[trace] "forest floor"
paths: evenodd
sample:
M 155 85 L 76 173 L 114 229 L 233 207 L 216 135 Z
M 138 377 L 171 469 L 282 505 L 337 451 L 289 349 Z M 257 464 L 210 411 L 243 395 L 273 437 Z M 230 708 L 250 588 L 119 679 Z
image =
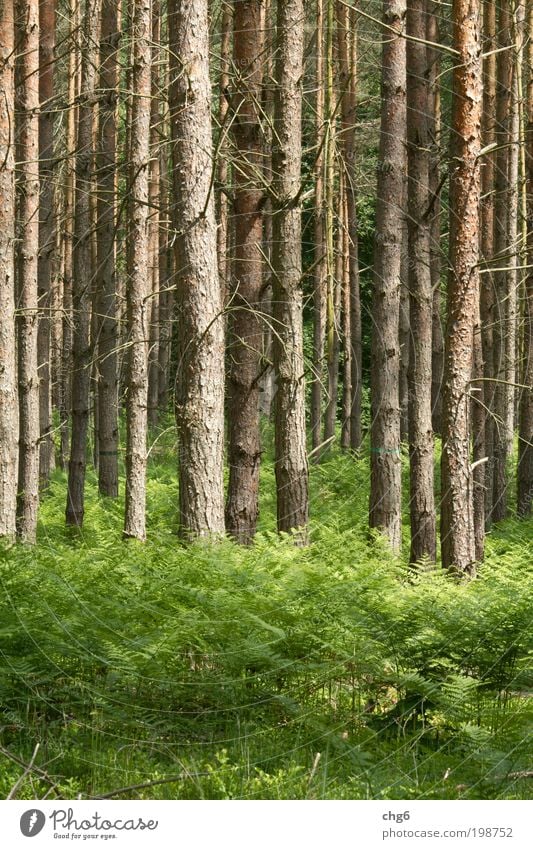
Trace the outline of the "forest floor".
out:
M 475 581 L 461 584 L 437 568 L 409 569 L 404 559 L 393 559 L 367 529 L 368 461 L 334 452 L 311 471 L 312 545 L 303 551 L 275 534 L 275 480 L 268 451 L 263 464 L 260 531 L 255 544 L 245 550 L 226 540 L 218 546 L 182 546 L 176 535 L 177 492 L 174 436 L 170 429 L 155 440 L 150 455 L 147 544 L 121 541 L 123 503 L 98 499 L 94 471 L 89 472 L 85 524 L 80 536 L 64 527 L 65 475 L 58 470 L 43 500 L 38 547 L 0 550 L 0 797 L 8 796 L 40 743 L 33 766 L 17 790 L 17 798 L 97 798 L 123 789 L 122 798 L 396 799 L 530 798 L 531 790 L 533 706 L 531 665 L 532 555 L 533 523 L 508 519 L 487 536 L 487 557 Z

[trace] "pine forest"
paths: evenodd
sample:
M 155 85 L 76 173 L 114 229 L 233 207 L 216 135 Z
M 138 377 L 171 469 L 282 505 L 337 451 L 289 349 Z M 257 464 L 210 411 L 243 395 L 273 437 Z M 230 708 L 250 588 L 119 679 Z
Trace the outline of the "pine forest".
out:
M 533 699 L 533 0 L 0 0 L 0 799 L 531 799 Z

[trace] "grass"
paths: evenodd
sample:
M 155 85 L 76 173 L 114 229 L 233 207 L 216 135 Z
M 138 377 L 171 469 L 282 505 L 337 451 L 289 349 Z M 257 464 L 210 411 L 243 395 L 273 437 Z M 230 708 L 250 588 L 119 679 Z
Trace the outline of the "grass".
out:
M 409 570 L 404 559 L 395 559 L 367 529 L 368 461 L 333 453 L 311 472 L 312 545 L 301 551 L 275 534 L 275 492 L 272 462 L 267 453 L 262 470 L 260 530 L 255 545 L 245 550 L 233 544 L 182 546 L 176 535 L 177 490 L 173 431 L 169 430 L 156 439 L 151 452 L 148 492 L 149 540 L 145 545 L 121 541 L 122 504 L 98 498 L 94 471 L 88 477 L 85 527 L 79 536 L 64 527 L 65 474 L 57 470 L 42 506 L 38 547 L 0 550 L 1 625 L 0 630 L 0 795 L 6 796 L 24 770 L 16 758 L 27 763 L 39 742 L 35 766 L 47 774 L 29 773 L 18 792 L 19 798 L 100 796 L 126 788 L 124 798 L 357 798 L 366 799 L 529 798 L 531 780 L 522 774 L 531 769 L 531 552 L 532 522 L 506 521 L 488 536 L 486 561 L 474 583 L 458 583 L 437 569 Z

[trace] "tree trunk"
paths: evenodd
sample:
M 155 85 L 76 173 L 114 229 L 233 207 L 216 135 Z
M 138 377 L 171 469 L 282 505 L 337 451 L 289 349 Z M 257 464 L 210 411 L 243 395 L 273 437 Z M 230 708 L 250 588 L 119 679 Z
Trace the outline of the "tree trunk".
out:
M 99 147 L 97 164 L 98 196 L 97 288 L 98 402 L 99 409 L 98 426 L 98 445 L 99 449 L 98 482 L 100 495 L 114 498 L 118 497 L 118 357 L 117 353 L 118 339 L 117 319 L 115 226 L 116 222 L 116 150 L 118 139 L 116 126 L 117 112 L 117 90 L 119 82 L 119 57 L 120 33 L 119 6 L 112 0 L 103 0 L 100 45 L 100 62 Z
M 91 301 L 93 276 L 90 201 L 93 171 L 93 104 L 96 76 L 96 59 L 93 32 L 99 13 L 99 0 L 86 0 L 83 13 L 82 32 L 80 100 L 78 114 L 76 159 L 74 225 L 72 302 L 73 308 L 73 364 L 71 397 L 72 409 L 72 428 L 66 512 L 66 524 L 82 527 L 84 515 L 84 495 L 89 414 L 89 402 L 91 359 L 90 341 Z
M 441 311 L 441 226 L 440 175 L 441 153 L 440 57 L 442 51 L 427 44 L 427 53 L 429 72 L 428 114 L 429 150 L 429 201 L 431 210 L 429 214 L 430 228 L 430 270 L 433 302 L 432 321 L 432 386 L 431 390 L 432 426 L 435 433 L 441 433 L 442 409 L 442 391 L 444 340 Z M 428 0 L 428 11 L 426 27 L 426 37 L 428 41 L 438 45 L 440 37 L 438 23 L 439 5 L 437 0 Z
M 70 22 L 69 35 L 68 84 L 68 106 L 65 122 L 65 168 L 64 191 L 63 266 L 63 337 L 60 400 L 60 449 L 61 467 L 65 468 L 68 462 L 69 450 L 69 423 L 71 408 L 72 370 L 72 289 L 73 267 L 73 230 L 75 179 L 75 154 L 77 131 L 77 108 L 75 104 L 79 93 L 79 82 L 77 36 L 79 21 L 79 6 L 71 4 L 69 8 L 69 16 Z
M 499 16 L 499 46 L 504 49 L 497 54 L 496 131 L 497 151 L 496 155 L 494 229 L 494 252 L 498 270 L 494 272 L 496 295 L 493 338 L 494 374 L 495 381 L 494 400 L 495 427 L 494 432 L 494 466 L 492 520 L 499 521 L 507 515 L 507 498 L 509 449 L 507 430 L 508 406 L 511 398 L 510 388 L 506 383 L 508 374 L 506 336 L 509 329 L 510 305 L 510 271 L 512 251 L 508 243 L 511 197 L 509 181 L 511 110 L 512 70 L 510 0 L 503 0 Z
M 393 551 L 398 552 L 401 545 L 401 482 L 399 386 L 399 321 L 401 249 L 405 169 L 406 95 L 405 41 L 402 36 L 406 9 L 404 0 L 383 0 L 383 20 L 388 28 L 385 32 L 382 56 L 382 101 L 380 143 L 378 169 L 376 223 L 372 312 L 373 318 L 371 349 L 371 459 L 370 526 L 379 529 L 388 541 Z
M 151 292 L 148 221 L 150 137 L 151 55 L 151 0 L 136 0 L 133 14 L 132 37 L 133 41 L 132 106 L 130 163 L 131 219 L 129 235 L 131 248 L 127 292 L 128 355 L 126 420 L 127 428 L 126 459 L 126 491 L 124 537 L 144 540 L 146 536 L 147 395 L 148 391 L 148 319 L 149 303 L 148 296 Z
M 316 41 L 315 66 L 316 82 L 315 127 L 317 150 L 315 165 L 314 251 L 313 298 L 313 379 L 311 387 L 311 407 L 310 412 L 312 449 L 316 450 L 321 443 L 322 403 L 324 366 L 325 328 L 326 255 L 324 230 L 325 226 L 324 205 L 324 138 L 325 134 L 324 119 L 324 53 L 323 49 L 324 37 L 324 0 L 316 0 Z M 318 460 L 318 452 L 313 457 Z
M 278 4 L 276 77 L 274 130 L 277 141 L 273 158 L 273 213 L 273 311 L 275 326 L 274 352 L 277 386 L 275 406 L 275 466 L 277 497 L 277 530 L 288 532 L 299 529 L 295 540 L 305 544 L 307 537 L 308 507 L 308 469 L 306 452 L 301 261 L 301 127 L 304 15 L 303 0 L 287 0 Z
M 148 224 L 149 240 L 149 272 L 151 283 L 151 296 L 148 303 L 149 325 L 148 398 L 148 423 L 150 427 L 156 427 L 158 419 L 159 380 L 160 312 L 159 246 L 160 214 L 159 200 L 160 196 L 160 163 L 159 150 L 161 127 L 160 104 L 160 76 L 159 59 L 161 54 L 160 43 L 160 15 L 159 0 L 152 0 L 152 54 L 151 59 L 152 65 L 150 135 L 149 207 L 149 220 Z
M 235 245 L 231 292 L 231 307 L 229 324 L 228 419 L 229 482 L 225 513 L 227 530 L 237 541 L 246 544 L 251 542 L 257 530 L 259 477 L 261 451 L 259 421 L 259 392 L 263 331 L 260 315 L 263 265 L 262 244 L 262 212 L 263 190 L 260 182 L 263 148 L 258 110 L 262 95 L 262 72 L 264 35 L 263 0 L 247 0 L 234 5 L 234 38 L 233 53 L 236 75 L 234 82 L 235 113 L 233 122 L 236 150 L 234 190 Z
M 212 187 L 211 91 L 208 60 L 208 5 L 206 0 L 172 0 L 169 4 L 169 35 L 171 55 L 171 77 L 170 102 L 174 165 L 174 225 L 177 231 L 176 248 L 176 296 L 178 307 L 178 361 L 176 415 L 180 441 L 179 502 L 181 534 L 186 537 L 212 536 L 224 533 L 223 457 L 224 419 L 224 332 L 223 301 L 217 266 L 217 240 Z
M 14 5 L 12 0 L 6 0 L 0 7 L 0 30 L 2 37 L 0 48 L 0 163 L 0 196 L 3 200 L 0 204 L 0 361 L 2 365 L 0 372 L 0 538 L 14 539 L 16 528 L 16 506 L 18 450 L 18 410 L 17 403 L 15 317 L 15 270 L 14 266 L 15 210 L 14 127 L 15 123 L 14 52 Z
M 38 284 L 39 308 L 38 349 L 40 408 L 40 481 L 46 486 L 55 463 L 51 410 L 51 315 L 50 311 L 54 253 L 55 249 L 54 176 L 55 167 L 54 150 L 54 60 L 55 38 L 55 0 L 40 0 L 39 7 L 40 29 L 39 62 L 39 91 L 40 103 L 39 126 L 39 166 L 40 188 Z
M 470 382 L 472 374 L 472 349 L 478 287 L 480 172 L 479 154 L 481 147 L 480 129 L 482 88 L 479 19 L 478 8 L 468 0 L 454 0 L 452 9 L 453 29 L 453 45 L 459 54 L 455 61 L 453 76 L 452 154 L 450 180 L 450 272 L 449 276 L 443 404 L 442 495 L 441 540 L 443 567 L 472 575 L 475 568 L 475 558 L 470 450 Z
M 522 519 L 531 516 L 533 496 L 533 229 L 530 224 L 528 232 L 527 253 L 529 267 L 525 284 L 525 298 L 523 344 L 523 368 L 521 379 L 523 386 L 521 390 L 519 412 L 518 468 L 517 473 L 517 512 Z M 529 73 L 527 95 L 527 129 L 525 142 L 528 213 L 529 222 L 533 221 L 533 5 L 530 1 L 528 11 L 527 29 L 528 47 L 528 65 Z
M 358 237 L 356 195 L 356 85 L 357 61 L 356 22 L 349 9 L 341 0 L 337 0 L 336 4 L 342 127 L 341 141 L 342 157 L 342 166 L 345 176 L 345 188 L 347 212 L 347 248 L 345 252 L 348 262 L 348 276 L 346 290 L 347 302 L 344 307 L 345 322 L 344 331 L 345 373 L 344 385 L 348 384 L 350 389 L 349 398 L 344 400 L 349 406 L 348 434 L 346 438 L 351 450 L 358 451 L 361 445 L 362 363 L 362 338 L 358 246 Z
M 495 278 L 490 266 L 494 253 L 494 181 L 496 152 L 490 150 L 483 155 L 481 172 L 482 190 L 480 249 L 484 267 L 480 282 L 480 314 L 483 363 L 483 375 L 482 392 L 476 394 L 484 408 L 484 455 L 488 458 L 483 467 L 483 482 L 485 494 L 485 529 L 490 527 L 492 516 L 494 466 L 493 450 L 494 446 L 494 367 L 493 338 L 495 307 Z M 483 7 L 483 94 L 482 143 L 484 148 L 489 148 L 495 143 L 496 67 L 496 7 L 495 0 L 484 0 Z
M 229 128 L 227 121 L 227 115 L 229 107 L 228 96 L 230 80 L 229 76 L 231 53 L 232 15 L 232 4 L 229 0 L 221 5 L 220 40 L 219 113 L 220 134 L 218 143 L 217 170 L 217 177 L 219 184 L 216 201 L 217 239 L 217 252 L 219 275 L 223 293 L 227 294 L 229 290 L 229 284 L 230 264 L 228 258 L 228 199 L 226 193 L 229 181 L 229 175 L 227 135 Z
M 429 101 L 428 78 L 428 58 L 425 44 L 427 4 L 425 0 L 411 0 L 407 10 L 407 33 L 414 38 L 407 40 L 408 222 L 410 313 L 409 406 L 411 563 L 417 563 L 423 558 L 436 561 L 436 526 L 433 484 L 434 450 L 432 426 L 432 334 L 433 300 L 430 259 L 431 225 L 428 214 L 431 199 L 429 187 L 429 145 L 428 122 Z
M 18 49 L 16 68 L 16 157 L 18 173 L 17 188 L 17 249 L 16 253 L 18 328 L 18 371 L 20 428 L 18 494 L 18 535 L 24 542 L 35 543 L 39 498 L 38 493 L 39 471 L 39 395 L 37 342 L 38 336 L 38 257 L 39 191 L 38 155 L 39 145 L 39 5 L 37 0 L 19 0 L 17 7 L 16 45 Z
M 333 0 L 326 0 L 327 6 L 326 29 L 325 82 L 325 118 L 326 122 L 325 141 L 325 235 L 326 267 L 325 338 L 325 356 L 327 367 L 327 399 L 324 414 L 323 450 L 321 454 L 330 449 L 335 436 L 337 400 L 339 347 L 338 297 L 340 282 L 336 269 L 335 232 L 335 208 L 338 204 L 341 192 L 335 197 L 336 92 L 334 87 L 333 58 L 334 30 L 335 22 Z

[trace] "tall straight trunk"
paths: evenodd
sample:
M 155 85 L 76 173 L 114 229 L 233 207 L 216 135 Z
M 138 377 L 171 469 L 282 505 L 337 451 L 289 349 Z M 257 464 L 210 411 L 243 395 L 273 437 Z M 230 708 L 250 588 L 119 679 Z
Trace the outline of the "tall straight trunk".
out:
M 86 0 L 81 25 L 81 66 L 80 99 L 78 110 L 75 186 L 72 305 L 73 309 L 73 362 L 71 400 L 72 408 L 72 427 L 66 511 L 66 524 L 82 527 L 84 515 L 84 497 L 87 443 L 89 420 L 89 402 L 91 361 L 90 338 L 92 286 L 93 278 L 90 201 L 94 165 L 93 130 L 93 101 L 96 78 L 96 65 L 95 44 L 92 36 L 95 23 L 98 19 L 100 8 L 99 0 Z
M 271 199 L 267 195 L 263 208 L 263 254 L 264 254 L 261 310 L 263 339 L 261 376 L 259 384 L 260 399 L 259 403 L 260 413 L 271 420 L 275 390 L 275 383 L 272 356 L 272 273 L 271 269 L 272 257 L 272 214 Z M 262 106 L 264 130 L 263 135 L 263 180 L 266 185 L 270 185 L 272 178 L 272 131 L 273 95 L 271 82 L 273 75 L 272 24 L 272 0 L 265 0 L 264 13 L 264 32 L 269 34 L 265 42 L 266 61 L 264 62 Z
M 352 390 L 352 349 L 350 287 L 350 253 L 349 220 L 347 190 L 345 187 L 344 192 L 344 200 L 342 210 L 342 235 L 341 252 L 342 270 L 341 293 L 341 333 L 343 341 L 342 389 L 342 412 L 341 447 L 345 452 L 351 448 Z
M 432 317 L 432 385 L 431 389 L 432 425 L 434 433 L 441 433 L 442 407 L 442 390 L 444 339 L 441 312 L 441 212 L 440 189 L 441 139 L 440 54 L 440 50 L 428 44 L 427 48 L 429 93 L 428 98 L 429 167 L 430 240 L 429 256 L 433 304 Z M 428 12 L 426 22 L 426 40 L 438 45 L 440 39 L 438 17 L 440 8 L 437 0 L 428 0 Z
M 493 452 L 494 448 L 494 355 L 495 279 L 490 265 L 494 255 L 494 183 L 496 156 L 495 150 L 488 150 L 483 156 L 481 169 L 482 191 L 480 247 L 482 260 L 484 265 L 480 281 L 480 313 L 483 373 L 482 391 L 475 394 L 484 411 L 484 454 L 488 461 L 481 466 L 485 496 L 485 529 L 490 527 L 492 516 L 494 466 Z M 485 149 L 494 145 L 496 137 L 496 46 L 496 0 L 483 0 L 483 91 L 482 144 Z
M 409 439 L 409 385 L 408 381 L 409 369 L 410 341 L 409 282 L 409 262 L 407 228 L 406 218 L 403 224 L 402 240 L 401 277 L 399 328 L 400 361 L 399 370 L 399 395 L 400 417 L 400 435 L 402 443 L 407 443 Z M 407 192 L 404 202 L 407 208 Z
M 208 9 L 207 0 L 170 0 L 168 17 L 171 64 L 170 102 L 174 171 L 174 225 L 177 231 L 176 246 L 176 297 L 178 308 L 178 361 L 176 413 L 180 444 L 179 483 L 179 505 L 181 534 L 187 538 L 216 536 L 224 532 L 223 454 L 224 428 L 224 333 L 223 300 L 217 265 L 217 240 L 212 185 L 211 91 L 208 58 L 209 54 Z
M 261 451 L 259 421 L 259 387 L 263 338 L 263 329 L 260 315 L 263 265 L 262 242 L 262 214 L 263 192 L 260 180 L 263 148 L 257 104 L 261 104 L 264 33 L 264 0 L 248 0 L 234 3 L 234 30 L 233 57 L 237 72 L 235 80 L 235 117 L 233 122 L 236 154 L 234 189 L 235 241 L 231 294 L 228 383 L 228 438 L 229 482 L 225 512 L 227 532 L 240 542 L 246 544 L 252 541 L 256 531 L 258 512 L 259 475 Z
M 274 356 L 277 385 L 275 408 L 275 466 L 277 497 L 277 524 L 280 531 L 300 530 L 295 540 L 304 544 L 307 538 L 308 506 L 308 470 L 306 446 L 303 344 L 303 317 L 301 267 L 301 135 L 304 11 L 303 0 L 287 0 L 278 4 L 276 78 L 274 113 L 274 130 L 277 143 L 274 151 L 273 168 L 274 219 L 273 224 L 273 312 L 275 325 Z
M 356 35 L 350 31 L 349 8 L 337 0 L 335 9 L 336 15 L 340 97 L 341 101 L 341 121 L 340 146 L 342 157 L 341 162 L 344 184 L 344 203 L 342 209 L 342 228 L 343 234 L 342 253 L 344 265 L 347 265 L 347 277 L 343 270 L 342 283 L 342 328 L 344 359 L 343 372 L 343 408 L 341 442 L 342 448 L 352 448 L 351 433 L 352 424 L 357 429 L 357 418 L 360 426 L 360 390 L 358 395 L 358 381 L 352 386 L 352 377 L 358 370 L 351 365 L 354 354 L 353 343 L 355 333 L 352 334 L 351 323 L 352 313 L 351 309 L 352 289 L 354 294 L 354 302 L 359 294 L 359 276 L 357 246 L 357 225 L 355 187 L 355 78 L 356 69 L 353 65 L 352 40 Z M 354 407 L 359 404 L 359 415 Z M 360 444 L 352 446 L 356 451 Z
M 512 193 L 509 183 L 510 141 L 512 98 L 512 64 L 510 0 L 503 0 L 500 10 L 498 23 L 499 35 L 499 46 L 504 49 L 497 54 L 496 129 L 496 139 L 498 146 L 496 157 L 494 227 L 494 251 L 498 270 L 494 272 L 496 295 L 493 338 L 494 374 L 495 381 L 494 400 L 495 427 L 494 432 L 494 467 L 492 521 L 499 521 L 507 515 L 507 498 L 509 449 L 507 431 L 508 406 L 510 402 L 510 387 L 505 383 L 508 376 L 506 338 L 509 328 L 510 306 L 510 274 L 509 269 L 512 264 L 512 250 L 508 243 Z
M 441 540 L 443 567 L 472 575 L 475 568 L 475 556 L 470 448 L 469 390 L 472 373 L 472 350 L 478 288 L 480 173 L 482 86 L 479 9 L 469 0 L 454 0 L 452 9 L 453 29 L 453 46 L 458 52 L 453 71 L 452 152 L 450 182 L 450 226 L 449 243 L 450 257 L 443 399 L 442 493 Z
M 409 283 L 411 344 L 409 370 L 409 408 L 411 563 L 418 563 L 423 557 L 433 562 L 436 557 L 436 526 L 433 484 L 434 448 L 432 425 L 432 334 L 433 300 L 430 260 L 431 224 L 427 213 L 430 205 L 428 112 L 429 108 L 428 57 L 425 44 L 427 5 L 426 0 L 411 0 L 407 10 L 407 33 L 414 38 L 407 40 L 407 110 Z
M 17 48 L 16 75 L 16 155 L 18 173 L 17 188 L 17 245 L 16 258 L 17 292 L 19 414 L 20 418 L 18 496 L 18 535 L 24 542 L 35 543 L 39 499 L 38 492 L 39 470 L 39 395 L 37 342 L 38 338 L 38 255 L 39 187 L 38 159 L 39 141 L 39 5 L 37 0 L 17 0 L 16 43 Z
M 170 237 L 169 202 L 168 158 L 168 140 L 166 122 L 164 122 L 164 132 L 160 149 L 160 216 L 159 239 L 159 270 L 160 294 L 160 329 L 159 352 L 159 386 L 158 403 L 159 413 L 163 414 L 168 411 L 169 399 L 170 361 L 174 296 L 172 276 L 172 249 Z
M 336 97 L 334 82 L 334 60 L 333 55 L 335 20 L 334 13 L 334 0 L 326 0 L 326 11 L 325 92 L 325 118 L 326 122 L 325 139 L 325 236 L 326 270 L 325 337 L 325 356 L 327 368 L 327 399 L 324 420 L 323 442 L 326 450 L 330 447 L 335 434 L 337 401 L 339 342 L 338 303 L 338 293 L 340 282 L 336 273 L 335 240 L 335 211 L 340 195 L 335 196 Z
M 525 283 L 524 327 L 523 336 L 523 362 L 521 378 L 522 387 L 520 396 L 519 413 L 518 465 L 517 474 L 517 512 L 520 517 L 530 517 L 532 512 L 533 492 L 533 229 L 529 226 L 527 241 L 527 255 L 529 267 Z M 528 70 L 529 74 L 527 92 L 527 128 L 525 141 L 528 214 L 528 221 L 533 220 L 533 3 L 529 2 L 526 30 L 528 41 Z
M 349 36 L 349 53 L 348 58 L 350 71 L 348 88 L 349 98 L 343 105 L 343 117 L 346 161 L 347 165 L 347 182 L 346 189 L 347 197 L 350 309 L 350 337 L 351 357 L 350 361 L 351 381 L 350 437 L 350 448 L 355 451 L 360 450 L 362 439 L 362 425 L 361 421 L 362 409 L 362 325 L 359 268 L 358 229 L 356 194 L 356 142 L 355 127 L 356 123 L 357 63 L 357 17 L 355 9 L 351 9 L 345 21 Z
M 160 30 L 161 26 L 159 0 L 152 0 L 152 49 L 150 137 L 149 204 L 149 272 L 151 284 L 151 295 L 148 306 L 149 322 L 148 399 L 148 424 L 152 427 L 156 426 L 158 418 L 159 382 L 160 309 L 159 249 L 160 211 L 159 203 L 160 191 L 160 163 L 159 150 L 161 127 L 160 104 L 160 76 L 159 59 L 161 54 L 160 45 Z
M 132 104 L 130 167 L 131 219 L 129 231 L 130 249 L 130 266 L 128 270 L 127 301 L 128 353 L 126 418 L 127 430 L 126 455 L 126 489 L 124 537 L 145 540 L 146 532 L 147 400 L 148 386 L 148 318 L 150 286 L 148 217 L 150 138 L 151 55 L 151 0 L 136 0 L 133 13 L 132 32 L 133 43 Z
M 0 372 L 0 538 L 14 539 L 16 528 L 16 506 L 18 451 L 18 418 L 16 368 L 14 238 L 15 204 L 14 131 L 15 119 L 14 56 L 15 35 L 14 30 L 14 3 L 10 0 L 0 5 L 0 31 L 2 35 L 0 47 L 0 163 L 0 196 L 2 200 L 0 207 L 0 361 L 2 365 Z
M 507 395 L 505 430 L 507 445 L 507 457 L 512 458 L 516 407 L 516 359 L 518 303 L 518 286 L 519 280 L 517 267 L 520 260 L 518 246 L 519 226 L 519 154 L 520 132 L 519 125 L 520 117 L 519 88 L 517 75 L 518 69 L 516 58 L 517 52 L 514 48 L 511 52 L 512 70 L 511 99 L 509 127 L 510 145 L 508 153 L 508 175 L 509 199 L 507 229 L 507 260 L 508 266 L 506 287 L 507 291 L 505 345 L 505 375 Z M 513 15 L 512 34 L 512 41 L 517 44 L 519 37 Z
M 396 553 L 401 547 L 401 482 L 399 385 L 399 328 L 400 282 L 404 185 L 405 173 L 406 93 L 405 42 L 403 35 L 406 7 L 403 0 L 383 0 L 383 21 L 387 26 L 382 51 L 382 97 L 380 143 L 379 153 L 372 309 L 373 321 L 371 347 L 371 478 L 369 519 L 371 527 L 379 529 Z
M 54 190 L 54 87 L 55 13 L 55 0 L 40 0 L 39 7 L 40 31 L 39 62 L 39 91 L 40 103 L 39 126 L 39 166 L 40 188 L 38 286 L 39 304 L 38 349 L 40 408 L 40 482 L 46 485 L 54 465 L 54 443 L 51 431 L 52 426 L 51 407 L 51 295 L 55 241 Z
M 98 420 L 98 484 L 100 494 L 114 498 L 118 497 L 118 362 L 117 349 L 118 343 L 117 318 L 115 225 L 116 221 L 116 209 L 115 174 L 117 165 L 116 150 L 118 139 L 116 124 L 117 116 L 117 91 L 119 80 L 119 59 L 120 31 L 119 6 L 112 0 L 103 0 L 100 42 L 100 79 L 99 130 L 97 166 L 98 202 L 97 259 L 97 312 L 98 400 L 99 413 Z
M 73 228 L 75 181 L 75 154 L 77 130 L 77 110 L 76 103 L 79 87 L 79 77 L 77 39 L 79 19 L 79 6 L 71 3 L 69 7 L 69 31 L 68 82 L 67 86 L 68 104 L 65 120 L 65 169 L 63 199 L 63 212 L 64 224 L 62 233 L 63 297 L 62 332 L 62 361 L 61 365 L 59 413 L 60 419 L 60 449 L 59 453 L 61 468 L 65 468 L 68 462 L 69 448 L 69 423 L 71 407 L 72 371 L 72 289 L 73 267 Z
M 313 379 L 311 387 L 311 407 L 310 412 L 312 449 L 317 449 L 321 442 L 322 404 L 323 388 L 323 364 L 325 340 L 325 301 L 326 279 L 326 251 L 324 231 L 325 226 L 324 203 L 324 105 L 324 85 L 324 0 L 316 0 L 316 33 L 315 74 L 316 78 L 315 129 L 317 152 L 315 164 L 314 254 L 313 293 Z
M 228 98 L 228 93 L 230 82 L 230 70 L 233 3 L 226 2 L 221 5 L 220 18 L 220 52 L 219 93 L 219 115 L 220 135 L 218 147 L 217 167 L 217 177 L 219 185 L 216 201 L 217 239 L 217 251 L 219 274 L 223 292 L 228 293 L 230 268 L 228 258 L 228 199 L 226 193 L 229 180 L 228 150 L 227 137 L 228 130 L 227 115 L 229 107 Z

